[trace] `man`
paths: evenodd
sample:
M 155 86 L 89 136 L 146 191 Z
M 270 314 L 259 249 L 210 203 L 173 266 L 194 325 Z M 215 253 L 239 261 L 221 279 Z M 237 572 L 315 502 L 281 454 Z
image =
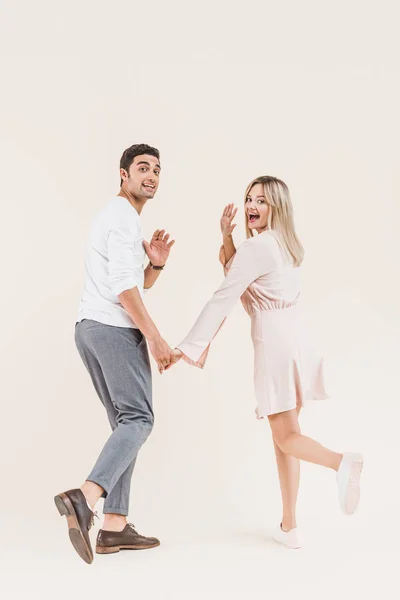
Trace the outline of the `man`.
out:
M 141 213 L 147 201 L 153 198 L 158 188 L 161 168 L 158 149 L 142 144 L 132 146 L 123 152 L 120 163 L 121 188 L 119 194 L 109 202 L 97 216 L 91 228 L 86 255 L 86 277 L 75 330 L 76 345 L 98 395 L 105 408 L 113 431 L 92 470 L 81 488 L 63 492 L 54 498 L 60 514 L 67 517 L 70 540 L 81 558 L 89 564 L 94 560 L 89 535 L 95 513 L 93 508 L 100 497 L 104 497 L 104 523 L 98 534 L 96 545 L 96 553 L 114 553 L 123 548 L 137 549 L 150 548 L 159 545 L 159 540 L 139 535 L 127 520 L 131 478 L 138 452 L 152 430 L 153 422 L 151 371 L 147 343 L 161 373 L 173 362 L 172 350 L 162 337 L 143 304 L 144 290 L 153 286 L 165 265 L 174 242 L 164 230 L 156 230 L 149 244 L 144 240 L 140 220 Z M 144 270 L 144 262 L 146 252 L 150 262 Z

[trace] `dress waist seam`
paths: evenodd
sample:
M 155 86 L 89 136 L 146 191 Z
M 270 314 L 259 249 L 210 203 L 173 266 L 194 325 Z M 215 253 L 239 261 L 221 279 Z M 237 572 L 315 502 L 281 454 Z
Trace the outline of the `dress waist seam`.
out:
M 248 311 L 249 316 L 251 317 L 255 317 L 261 313 L 266 312 L 270 312 L 281 311 L 292 308 L 298 305 L 297 301 L 283 306 L 278 306 L 266 308 L 259 307 L 250 311 Z

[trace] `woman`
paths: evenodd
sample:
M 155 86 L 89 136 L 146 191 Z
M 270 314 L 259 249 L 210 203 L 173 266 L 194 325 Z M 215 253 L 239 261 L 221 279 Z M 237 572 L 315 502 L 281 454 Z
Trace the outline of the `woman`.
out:
M 290 548 L 300 548 L 295 512 L 299 481 L 299 459 L 335 469 L 341 508 L 345 514 L 353 514 L 359 503 L 359 485 L 363 462 L 362 455 L 350 453 L 340 454 L 327 449 L 315 441 L 301 434 L 298 418 L 304 399 L 326 399 L 323 378 L 323 364 L 297 306 L 299 294 L 299 270 L 304 252 L 295 230 L 292 205 L 288 189 L 284 182 L 274 177 L 265 176 L 253 180 L 246 190 L 245 205 L 247 240 L 236 250 L 232 237 L 237 209 L 231 204 L 225 207 L 221 220 L 223 242 L 219 255 L 227 277 L 203 310 L 191 331 L 175 351 L 175 362 L 182 357 L 191 364 L 203 368 L 211 342 L 239 297 L 250 318 L 255 361 L 254 374 L 258 419 L 268 418 L 272 433 L 280 482 L 283 508 L 282 522 L 274 534 L 275 539 Z

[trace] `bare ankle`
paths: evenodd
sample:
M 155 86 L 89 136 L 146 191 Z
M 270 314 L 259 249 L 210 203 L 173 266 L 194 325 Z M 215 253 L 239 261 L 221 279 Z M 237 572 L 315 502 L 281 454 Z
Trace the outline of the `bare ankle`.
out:
M 339 468 L 342 460 L 343 458 L 343 454 L 341 454 L 335 453 L 335 457 L 332 464 L 332 468 L 336 471 L 338 471 Z
M 81 486 L 81 490 L 85 497 L 87 502 L 93 511 L 95 506 L 95 505 L 103 493 L 104 492 L 103 488 L 93 482 L 89 481 L 85 481 L 83 485 Z
M 295 529 L 297 526 L 296 520 L 293 518 L 283 518 L 281 523 L 281 527 L 282 531 L 287 532 L 291 530 L 291 529 Z
M 126 516 L 120 514 L 110 513 L 105 513 L 104 517 L 104 521 L 102 529 L 108 531 L 121 531 L 125 528 L 127 524 L 127 520 Z

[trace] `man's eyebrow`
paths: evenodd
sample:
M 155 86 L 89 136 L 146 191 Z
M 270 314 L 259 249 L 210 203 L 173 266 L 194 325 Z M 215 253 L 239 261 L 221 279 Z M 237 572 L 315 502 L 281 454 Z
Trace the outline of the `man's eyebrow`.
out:
M 139 161 L 139 162 L 135 164 L 139 165 L 144 164 L 150 167 L 151 166 L 149 162 L 147 161 Z M 156 166 L 160 171 L 161 169 L 161 168 L 159 164 L 157 162 Z

